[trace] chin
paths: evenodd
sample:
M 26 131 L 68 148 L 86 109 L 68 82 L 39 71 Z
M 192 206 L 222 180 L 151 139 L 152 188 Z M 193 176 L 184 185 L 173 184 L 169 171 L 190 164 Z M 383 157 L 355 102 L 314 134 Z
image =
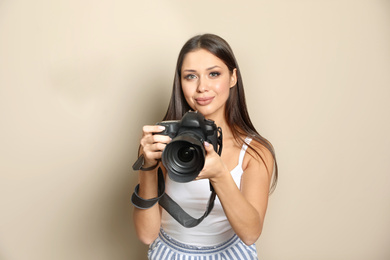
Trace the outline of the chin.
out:
M 197 111 L 201 113 L 202 113 L 202 115 L 206 117 L 211 114 L 213 113 L 210 113 L 210 109 L 206 107 L 198 107 L 194 109 L 196 110 L 194 111 Z
M 198 112 L 202 113 L 202 114 L 206 119 L 217 120 L 220 113 L 218 113 L 218 111 L 202 110 L 198 110 Z
M 197 111 L 203 115 L 206 119 L 210 119 L 213 120 L 217 119 L 218 115 L 221 114 L 224 116 L 224 113 L 220 111 L 221 109 L 216 108 L 211 104 L 210 104 L 206 106 L 202 106 L 195 104 L 194 104 L 189 107 L 195 111 Z

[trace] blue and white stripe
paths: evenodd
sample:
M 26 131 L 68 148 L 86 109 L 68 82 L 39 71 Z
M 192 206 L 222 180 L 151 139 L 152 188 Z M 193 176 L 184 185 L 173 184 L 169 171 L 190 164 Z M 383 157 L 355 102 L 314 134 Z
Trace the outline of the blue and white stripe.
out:
M 237 235 L 235 235 L 227 241 L 217 246 L 201 246 L 201 247 L 184 244 L 177 241 L 168 236 L 163 230 L 161 230 L 159 236 L 150 246 L 148 254 L 148 258 L 151 260 L 258 260 L 255 244 L 248 246 L 241 241 Z

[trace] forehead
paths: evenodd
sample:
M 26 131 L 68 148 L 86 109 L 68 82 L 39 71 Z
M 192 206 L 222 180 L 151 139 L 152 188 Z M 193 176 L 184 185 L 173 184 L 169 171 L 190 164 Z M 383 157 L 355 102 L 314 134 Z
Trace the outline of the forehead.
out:
M 206 69 L 215 66 L 219 66 L 227 69 L 227 67 L 223 61 L 216 56 L 210 52 L 204 49 L 197 49 L 186 54 L 184 58 L 182 66 L 182 70 L 188 69 L 192 69 L 199 70 Z

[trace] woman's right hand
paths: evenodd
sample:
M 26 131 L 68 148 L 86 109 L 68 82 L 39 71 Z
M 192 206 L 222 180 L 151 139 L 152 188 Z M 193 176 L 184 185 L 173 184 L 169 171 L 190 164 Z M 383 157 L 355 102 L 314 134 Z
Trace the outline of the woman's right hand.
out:
M 143 135 L 140 141 L 141 148 L 140 153 L 144 155 L 144 161 L 143 168 L 150 167 L 156 165 L 161 158 L 162 152 L 165 148 L 167 144 L 171 141 L 170 137 L 166 135 L 159 135 L 158 133 L 163 131 L 165 128 L 164 126 L 156 125 L 144 125 L 143 128 Z

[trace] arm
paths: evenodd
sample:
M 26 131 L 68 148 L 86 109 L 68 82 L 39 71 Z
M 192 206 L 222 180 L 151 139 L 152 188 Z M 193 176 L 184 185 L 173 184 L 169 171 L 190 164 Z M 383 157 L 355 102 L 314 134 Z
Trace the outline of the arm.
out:
M 198 179 L 205 178 L 209 178 L 222 204 L 225 213 L 233 229 L 243 242 L 250 245 L 256 242 L 262 232 L 263 224 L 268 202 L 269 187 L 273 169 L 273 158 L 270 152 L 264 148 L 260 147 L 254 147 L 262 156 L 268 167 L 268 169 L 263 162 L 257 155 L 249 156 L 243 166 L 244 170 L 241 182 L 241 191 L 236 185 L 229 171 L 220 158 L 211 147 L 206 146 L 208 161 Z
M 152 243 L 157 237 L 160 231 L 161 219 L 161 212 L 159 204 L 157 202 L 154 206 L 148 209 L 142 209 L 134 208 L 133 216 L 136 232 L 138 237 L 143 243 L 148 244 Z M 162 151 L 170 140 L 169 136 L 159 135 L 153 135 L 153 133 L 160 132 L 162 129 L 158 126 L 144 126 L 143 131 L 143 136 L 140 142 L 140 154 L 144 154 L 144 168 L 146 168 L 155 165 L 161 157 Z M 139 171 L 139 196 L 145 199 L 148 199 L 157 197 L 157 168 L 150 171 Z

